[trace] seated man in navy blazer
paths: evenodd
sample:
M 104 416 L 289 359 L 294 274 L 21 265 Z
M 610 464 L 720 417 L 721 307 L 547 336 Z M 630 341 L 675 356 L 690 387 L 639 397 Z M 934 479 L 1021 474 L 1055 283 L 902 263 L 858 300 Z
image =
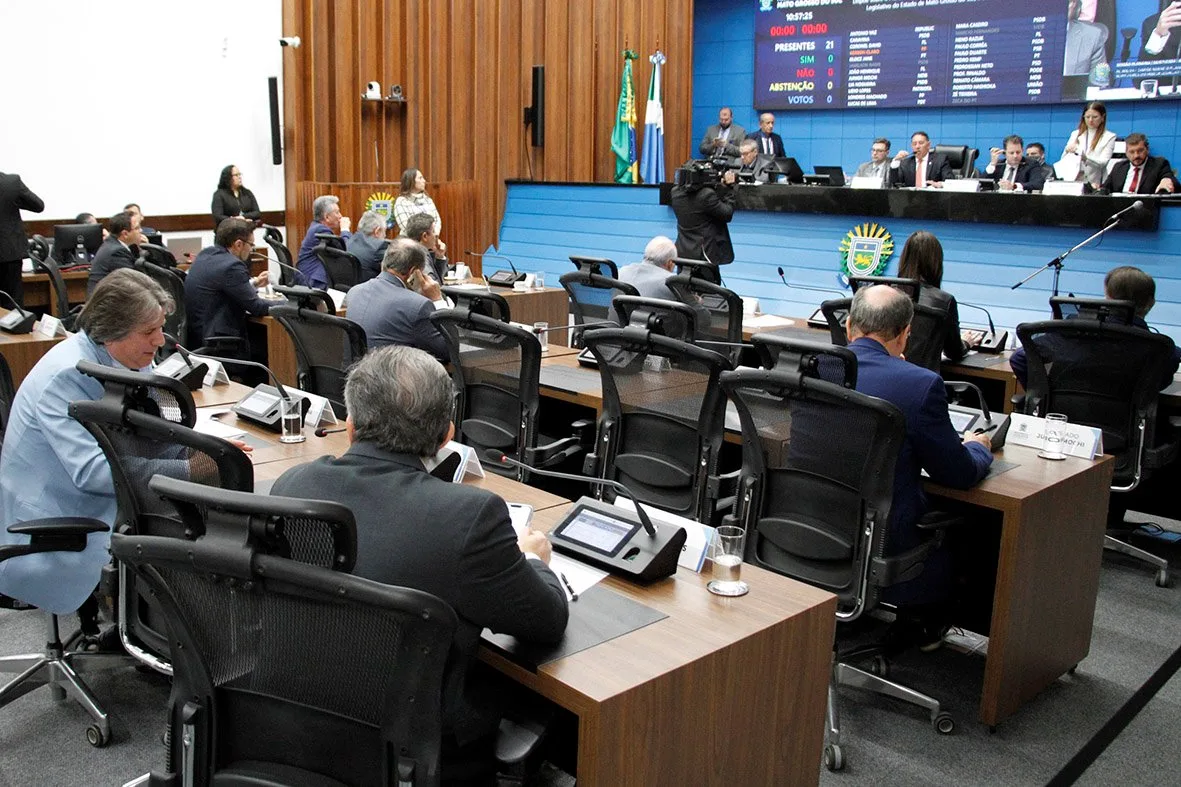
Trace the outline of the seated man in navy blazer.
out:
M 1003 142 L 1003 148 L 991 148 L 991 162 L 985 167 L 984 173 L 985 177 L 995 181 L 999 190 L 1030 191 L 1040 191 L 1044 185 L 1045 173 L 1042 166 L 1025 160 L 1023 139 L 1018 135 L 1014 134 L 1006 137 Z
M 567 597 L 558 578 L 548 566 L 552 549 L 544 533 L 527 528 L 515 534 L 505 502 L 491 491 L 434 478 L 422 463 L 455 435 L 451 417 L 453 390 L 448 372 L 425 352 L 410 347 L 389 347 L 368 352 L 349 372 L 346 385 L 348 451 L 339 457 L 326 457 L 286 471 L 274 484 L 272 494 L 336 501 L 349 507 L 356 517 L 357 561 L 352 573 L 370 580 L 427 591 L 448 603 L 459 617 L 444 694 L 442 761 L 443 784 L 474 778 L 483 767 L 493 767 L 496 730 L 509 688 L 474 659 L 483 627 L 529 642 L 554 643 L 562 638 L 568 619 Z
M 892 553 L 899 553 L 918 546 L 927 539 L 915 525 L 929 509 L 920 471 L 925 470 L 934 482 L 965 490 L 985 478 L 992 461 L 990 438 L 985 433 L 960 437 L 951 423 L 943 380 L 936 373 L 905 361 L 902 354 L 910 335 L 914 306 L 906 294 L 883 284 L 856 290 L 847 320 L 848 347 L 858 358 L 856 390 L 892 403 L 900 409 L 906 421 L 906 436 L 897 461 L 890 521 Z M 888 587 L 884 597 L 888 602 L 912 606 L 932 604 L 947 596 L 951 575 L 951 561 L 945 550 L 937 550 L 917 578 Z
M 901 149 L 891 163 L 890 184 L 896 187 L 942 187 L 942 182 L 955 178 L 950 164 L 944 156 L 932 153 L 929 135 L 923 131 L 916 131 L 911 138 L 912 155 Z
M 1115 163 L 1102 186 L 1102 191 L 1106 193 L 1134 193 L 1138 194 L 1171 193 L 1176 192 L 1177 182 L 1167 159 L 1149 155 L 1149 146 L 1147 137 L 1141 133 L 1132 133 L 1125 138 L 1126 159 Z
M 102 279 L 110 273 L 120 268 L 133 268 L 138 254 L 131 248 L 144 241 L 140 226 L 141 220 L 137 214 L 125 211 L 111 217 L 108 224 L 109 233 L 92 260 L 87 286 L 87 296 L 89 297 Z

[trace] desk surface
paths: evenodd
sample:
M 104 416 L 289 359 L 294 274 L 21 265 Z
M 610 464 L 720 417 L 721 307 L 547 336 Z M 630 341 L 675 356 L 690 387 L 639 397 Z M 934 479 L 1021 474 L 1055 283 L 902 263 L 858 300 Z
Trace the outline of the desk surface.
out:
M 665 613 L 668 617 L 620 637 L 547 664 L 534 673 L 517 666 L 490 649 L 481 649 L 482 660 L 578 716 L 578 780 L 583 784 L 732 783 L 814 784 L 818 780 L 828 679 L 835 619 L 835 599 L 832 595 L 748 566 L 742 573 L 752 588 L 749 596 L 730 600 L 710 595 L 704 587 L 709 578 L 681 568 L 675 576 L 649 586 L 632 585 L 613 578 L 604 581 L 610 589 Z M 341 453 L 348 445 L 344 434 L 308 438 L 304 443 L 280 446 L 276 435 L 242 424 L 256 442 L 266 443 L 251 453 L 257 481 L 276 477 L 288 468 L 326 453 Z M 474 484 L 495 492 L 508 501 L 529 503 L 535 507 L 534 525 L 546 529 L 553 526 L 569 507 L 569 501 L 491 473 Z M 201 400 L 222 398 L 216 393 Z
M 13 379 L 14 391 L 24 379 L 44 354 L 66 337 L 59 335 L 49 338 L 38 332 L 35 327 L 33 332 L 26 334 L 13 334 L 0 331 L 0 353 L 8 365 Z M 0 317 L 8 314 L 9 310 L 0 308 Z

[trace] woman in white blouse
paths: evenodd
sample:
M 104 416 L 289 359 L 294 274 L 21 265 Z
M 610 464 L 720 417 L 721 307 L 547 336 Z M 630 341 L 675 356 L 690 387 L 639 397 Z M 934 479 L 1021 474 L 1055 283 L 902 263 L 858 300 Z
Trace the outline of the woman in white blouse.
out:
M 1083 180 L 1097 189 L 1105 178 L 1107 166 L 1113 154 L 1116 134 L 1106 129 L 1106 108 L 1101 102 L 1091 102 L 1084 109 L 1078 128 L 1072 132 L 1063 153 L 1064 160 L 1068 155 L 1077 154 L 1080 158 L 1080 168 L 1076 180 Z
M 411 168 L 404 171 L 401 181 L 401 191 L 394 204 L 394 217 L 401 233 L 405 232 L 407 220 L 412 216 L 419 213 L 427 213 L 433 217 L 435 234 L 441 234 L 441 219 L 434 202 L 425 192 L 426 180 L 420 170 Z

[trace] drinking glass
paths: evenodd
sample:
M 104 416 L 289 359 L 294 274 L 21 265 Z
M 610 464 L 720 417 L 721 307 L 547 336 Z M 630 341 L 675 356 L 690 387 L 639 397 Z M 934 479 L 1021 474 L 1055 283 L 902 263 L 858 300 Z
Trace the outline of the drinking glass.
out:
M 707 589 L 712 593 L 723 596 L 744 596 L 749 590 L 748 584 L 740 579 L 746 533 L 744 528 L 730 525 L 722 525 L 715 530 L 712 546 L 713 579 L 707 584 Z
M 1063 414 L 1051 413 L 1046 415 L 1044 429 L 1044 442 L 1043 449 L 1038 455 L 1043 458 L 1053 460 L 1060 460 L 1065 459 L 1065 454 L 1062 449 L 1067 423 L 1067 416 Z
M 545 288 L 545 276 L 544 272 L 539 271 L 534 274 L 534 288 L 540 290 Z
M 290 400 L 280 398 L 281 428 L 280 443 L 299 443 L 305 441 L 306 437 L 303 432 L 303 416 L 301 402 L 303 400 L 293 396 Z
M 541 346 L 541 353 L 545 355 L 548 351 L 548 332 L 549 326 L 548 322 L 543 321 L 533 322 L 533 330 L 539 341 Z

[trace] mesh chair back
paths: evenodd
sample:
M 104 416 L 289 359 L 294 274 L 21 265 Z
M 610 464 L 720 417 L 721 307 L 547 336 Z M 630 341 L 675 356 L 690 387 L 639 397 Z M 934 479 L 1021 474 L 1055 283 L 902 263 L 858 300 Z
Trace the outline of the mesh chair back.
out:
M 635 327 L 618 329 L 604 328 L 585 333 L 586 344 L 598 361 L 603 393 L 603 411 L 599 423 L 596 453 L 598 475 L 627 484 L 641 502 L 708 523 L 716 502 L 707 496 L 707 483 L 716 470 L 724 429 L 725 401 L 717 384 L 720 373 L 732 367 L 727 356 Z
M 574 317 L 575 326 L 572 333 L 573 347 L 584 347 L 583 336 L 585 324 L 612 320 L 611 309 L 612 298 L 617 294 L 638 296 L 640 292 L 633 286 L 616 279 L 580 270 L 564 274 L 558 280 L 569 296 L 570 309 Z
M 57 314 L 63 321 L 67 330 L 73 331 L 74 315 L 70 315 L 70 310 L 67 287 L 60 271 L 58 261 L 48 256 L 44 259 L 33 258 L 34 270 L 48 275 L 57 305 Z
M 181 337 L 187 337 L 187 317 L 184 298 L 184 281 L 177 273 L 141 259 L 137 259 L 134 265 L 135 269 L 147 275 L 157 283 L 172 297 L 174 304 L 174 311 L 165 317 L 164 331 L 174 336 Z
M 1131 326 L 1079 318 L 1018 324 L 1016 331 L 1027 356 L 1026 413 L 1041 416 L 1051 412 L 1066 414 L 1070 422 L 1102 429 L 1105 452 L 1116 456 L 1113 486 L 1126 487 L 1139 481 L 1143 449 L 1153 445 L 1158 394 L 1170 367 L 1174 345 L 1171 338 Z
M 776 369 L 727 372 L 721 376 L 721 387 L 737 409 L 743 432 L 743 466 L 735 515 L 747 530 L 746 559 L 753 564 L 831 591 L 838 596 L 838 620 L 851 620 L 877 605 L 879 590 L 875 561 L 886 555 L 896 460 L 905 438 L 905 421 L 900 411 L 890 403 L 797 372 Z
M 456 308 L 476 314 L 483 315 L 506 323 L 511 321 L 510 305 L 504 297 L 494 292 L 482 290 L 475 290 L 448 285 L 441 288 L 443 293 L 452 300 Z
M 294 266 L 293 258 L 288 248 L 284 245 L 281 235 L 277 229 L 269 228 L 264 234 L 264 240 L 275 254 L 277 260 L 280 264 L 280 284 L 284 286 L 292 286 L 296 284 L 294 274 L 290 267 Z
M 321 244 L 316 251 L 317 255 L 324 267 L 329 288 L 347 292 L 353 286 L 363 281 L 362 270 L 359 258 L 349 252 L 328 244 Z
M 79 371 L 102 382 L 104 387 L 104 399 L 110 399 L 123 409 L 133 409 L 191 428 L 196 422 L 196 410 L 192 394 L 184 384 L 177 380 L 159 375 L 138 372 L 106 366 L 88 361 L 80 361 L 75 365 Z
M 295 306 L 279 306 L 271 309 L 270 315 L 282 325 L 289 335 L 296 350 L 298 386 L 301 390 L 327 398 L 342 417 L 348 414 L 344 399 L 344 386 L 348 370 L 367 352 L 367 340 L 363 327 L 345 318 Z
M 181 483 L 155 484 L 164 495 L 206 513 L 197 538 L 188 541 L 137 535 L 117 535 L 111 549 L 158 598 L 175 648 L 173 697 L 169 709 L 173 763 L 193 762 L 192 784 L 206 784 L 246 773 L 264 774 L 275 783 L 438 784 L 443 692 L 457 620 L 449 606 L 434 596 L 417 590 L 394 587 L 276 555 L 267 534 L 282 530 L 284 521 L 317 510 L 353 525 L 348 509 L 332 503 L 243 494 L 218 495 Z
M 751 339 L 763 368 L 797 373 L 855 390 L 857 379 L 857 356 L 845 347 L 799 339 L 791 338 L 778 334 L 755 334 Z
M 1053 320 L 1080 318 L 1103 322 L 1107 321 L 1127 325 L 1132 324 L 1136 305 L 1131 301 L 1094 298 L 1080 298 L 1064 296 L 1056 296 L 1049 299 Z
M 483 456 L 483 450 L 491 448 L 522 461 L 529 461 L 523 452 L 537 444 L 538 385 L 540 372 L 541 346 L 536 335 L 520 327 L 459 309 L 438 310 L 429 318 L 447 342 L 456 394 L 456 439 L 476 449 Z M 488 467 L 499 473 L 524 479 L 525 470 L 482 459 Z
M 616 263 L 609 259 L 570 255 L 569 258 L 578 270 L 615 279 L 618 279 L 618 267 Z
M 713 263 L 706 261 L 676 257 L 673 261 L 676 268 L 676 274 L 703 280 L 710 283 L 721 285 L 721 278 L 719 266 Z
M 698 323 L 708 321 L 708 316 L 703 307 L 695 307 L 682 303 L 660 299 L 625 295 L 618 295 L 612 302 L 616 315 L 616 322 L 624 326 L 636 327 L 683 342 L 694 342 L 698 335 Z M 718 348 L 721 354 L 729 354 L 724 348 Z
M 730 290 L 700 278 L 686 275 L 674 275 L 664 282 L 680 301 L 698 310 L 698 314 L 709 317 L 708 321 L 698 320 L 696 328 L 696 339 L 732 343 L 742 343 L 743 306 L 741 297 Z M 723 351 L 736 358 L 740 348 Z

